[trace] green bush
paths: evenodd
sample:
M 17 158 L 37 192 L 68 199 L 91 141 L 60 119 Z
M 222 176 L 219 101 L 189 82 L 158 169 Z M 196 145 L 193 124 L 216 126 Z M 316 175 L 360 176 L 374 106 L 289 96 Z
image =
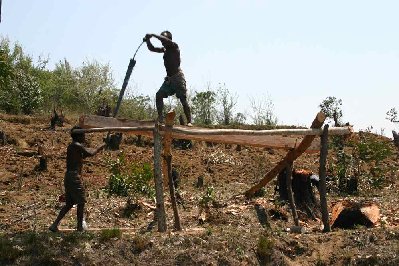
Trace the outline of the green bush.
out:
M 259 238 L 256 251 L 260 261 L 264 263 L 268 263 L 271 262 L 271 258 L 273 253 L 274 245 L 274 241 L 268 237 L 266 236 L 261 235 Z
M 22 252 L 14 247 L 14 246 L 11 240 L 10 240 L 5 236 L 1 236 L 0 239 L 0 264 L 6 264 L 13 263 L 18 257 L 22 255 Z
M 114 228 L 110 229 L 105 229 L 101 230 L 100 236 L 99 239 L 103 242 L 108 241 L 115 238 L 120 239 L 122 236 L 122 231 L 118 228 Z
M 382 161 L 392 155 L 392 151 L 388 143 L 385 142 L 377 139 L 376 136 L 374 136 L 366 134 L 362 134 L 361 137 L 360 141 L 357 145 L 357 149 L 359 158 L 365 162 L 370 162 L 374 161 L 374 162 L 378 163 Z
M 360 141 L 356 145 L 356 150 L 359 163 L 364 163 L 370 165 L 369 171 L 365 173 L 361 173 L 364 181 L 368 183 L 372 187 L 377 188 L 381 188 L 385 184 L 386 180 L 385 172 L 382 168 L 381 162 L 391 156 L 392 156 L 393 152 L 391 148 L 387 142 L 380 139 L 376 136 L 368 133 L 360 133 Z
M 150 197 L 155 197 L 155 191 L 152 184 L 153 180 L 153 171 L 151 165 L 147 163 L 140 164 L 134 163 L 128 164 L 123 153 L 121 153 L 117 159 L 109 162 L 109 164 L 111 175 L 109 179 L 108 188 L 109 195 L 110 194 L 121 196 L 139 197 L 140 195 Z

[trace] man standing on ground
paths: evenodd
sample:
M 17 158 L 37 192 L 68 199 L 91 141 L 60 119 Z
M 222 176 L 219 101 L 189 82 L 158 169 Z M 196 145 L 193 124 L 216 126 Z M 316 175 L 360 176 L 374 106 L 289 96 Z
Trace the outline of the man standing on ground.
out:
M 80 129 L 80 127 L 74 127 L 71 131 L 72 142 L 69 145 L 67 149 L 67 168 L 64 179 L 65 195 L 66 201 L 58 216 L 49 229 L 54 232 L 58 232 L 58 226 L 63 217 L 69 212 L 73 205 L 77 204 L 77 231 L 83 231 L 84 229 L 83 222 L 84 208 L 86 200 L 84 187 L 82 181 L 81 176 L 83 161 L 84 158 L 93 156 L 104 148 L 105 144 L 95 149 L 86 148 L 83 144 L 85 141 L 85 133 L 77 133 L 73 131 L 76 129 Z
M 158 121 L 163 123 L 163 99 L 175 94 L 182 104 L 187 121 L 187 126 L 192 126 L 191 121 L 191 112 L 187 100 L 187 93 L 185 77 L 180 67 L 181 60 L 180 57 L 180 50 L 178 45 L 172 41 L 172 34 L 168 31 L 163 31 L 160 35 L 152 34 L 146 34 L 144 41 L 146 41 L 148 49 L 153 52 L 163 53 L 164 64 L 167 74 L 161 87 L 156 94 L 156 104 L 158 115 Z M 162 42 L 163 47 L 159 48 L 153 46 L 150 40 L 153 36 Z

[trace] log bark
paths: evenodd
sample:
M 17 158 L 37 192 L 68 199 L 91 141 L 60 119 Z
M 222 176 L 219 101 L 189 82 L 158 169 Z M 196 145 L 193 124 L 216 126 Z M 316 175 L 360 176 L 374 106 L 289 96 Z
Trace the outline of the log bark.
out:
M 302 140 L 302 135 L 322 135 L 321 129 L 289 129 L 267 130 L 250 130 L 228 129 L 209 129 L 193 127 L 178 126 L 174 126 L 172 130 L 172 138 L 177 139 L 188 139 L 200 141 L 206 141 L 214 143 L 222 143 L 240 145 L 245 145 L 257 147 L 264 147 L 268 148 L 289 150 L 295 148 Z M 90 116 L 82 116 L 80 119 L 80 126 L 84 128 L 81 132 L 103 132 L 107 131 L 124 132 L 130 132 L 137 134 L 148 136 L 152 136 L 152 132 L 154 121 L 133 121 L 106 117 Z M 352 127 L 342 127 L 340 128 L 330 128 L 330 135 L 346 135 L 352 132 Z M 319 152 L 320 148 L 320 141 L 314 141 L 305 151 L 311 153 Z
M 320 181 L 319 186 L 320 200 L 322 219 L 324 227 L 323 231 L 326 232 L 330 232 L 331 230 L 329 222 L 329 217 L 327 204 L 326 187 L 326 163 L 328 152 L 328 132 L 329 124 L 325 125 L 323 130 L 323 134 L 321 137 L 320 163 L 319 175 Z
M 158 232 L 165 232 L 167 229 L 165 209 L 164 204 L 163 183 L 161 167 L 161 148 L 162 150 L 161 136 L 159 130 L 159 124 L 156 124 L 154 128 L 154 176 L 155 180 L 156 200 L 156 217 L 158 224 Z
M 303 138 L 302 142 L 298 146 L 298 147 L 288 152 L 284 159 L 279 162 L 273 169 L 269 171 L 263 179 L 257 184 L 245 192 L 246 197 L 252 197 L 254 193 L 263 187 L 274 178 L 276 177 L 278 173 L 282 171 L 287 165 L 291 163 L 301 155 L 311 144 L 315 137 L 315 135 L 308 135 Z M 320 128 L 325 121 L 326 117 L 322 112 L 319 112 L 316 117 L 312 123 L 311 128 Z

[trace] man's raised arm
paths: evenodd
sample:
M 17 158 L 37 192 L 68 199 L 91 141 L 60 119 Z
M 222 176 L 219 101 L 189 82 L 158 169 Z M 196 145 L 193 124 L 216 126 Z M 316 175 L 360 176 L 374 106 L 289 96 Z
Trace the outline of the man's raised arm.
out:
M 155 47 L 153 45 L 150 41 L 151 37 L 156 36 L 153 34 L 146 34 L 146 36 L 144 38 L 145 41 L 149 50 L 153 52 L 162 53 L 165 51 L 165 48 L 161 48 Z

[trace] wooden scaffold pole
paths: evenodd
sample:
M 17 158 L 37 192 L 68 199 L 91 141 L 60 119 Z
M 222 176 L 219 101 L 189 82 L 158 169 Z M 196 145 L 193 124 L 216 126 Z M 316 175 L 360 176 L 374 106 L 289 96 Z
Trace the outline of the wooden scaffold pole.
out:
M 181 226 L 178 209 L 177 207 L 175 191 L 174 182 L 172 174 L 172 157 L 171 148 L 172 138 L 171 131 L 173 127 L 175 116 L 176 115 L 174 111 L 171 111 L 166 115 L 165 132 L 163 140 L 163 153 L 164 163 L 166 163 L 166 170 L 167 182 L 169 186 L 171 201 L 172 206 L 174 215 L 174 226 L 175 230 L 179 231 L 181 230 Z
M 162 146 L 162 142 L 160 132 L 160 124 L 156 122 L 154 129 L 154 173 L 156 196 L 156 217 L 158 224 L 158 232 L 164 232 L 167 230 L 166 217 L 164 203 L 163 185 L 162 172 L 161 168 L 162 168 L 161 154 Z
M 320 162 L 319 175 L 320 183 L 319 185 L 320 201 L 322 217 L 322 221 L 324 226 L 323 232 L 330 232 L 331 230 L 329 222 L 329 217 L 327 204 L 326 189 L 326 163 L 328 152 L 328 132 L 329 126 L 328 124 L 324 126 L 323 133 L 321 136 Z

